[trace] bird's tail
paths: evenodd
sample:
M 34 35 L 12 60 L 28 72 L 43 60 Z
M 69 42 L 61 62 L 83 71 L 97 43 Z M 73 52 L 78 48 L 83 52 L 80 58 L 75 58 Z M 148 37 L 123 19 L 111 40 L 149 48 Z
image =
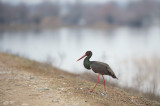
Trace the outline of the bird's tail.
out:
M 118 78 L 114 75 L 112 76 L 113 78 L 118 80 Z

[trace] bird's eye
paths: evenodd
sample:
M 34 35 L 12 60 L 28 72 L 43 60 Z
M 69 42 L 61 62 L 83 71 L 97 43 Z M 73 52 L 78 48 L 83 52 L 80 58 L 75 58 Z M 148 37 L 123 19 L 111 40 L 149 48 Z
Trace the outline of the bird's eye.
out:
M 87 50 L 86 55 L 88 55 L 89 54 Z
M 88 51 L 87 50 L 86 55 L 90 55 L 90 51 Z

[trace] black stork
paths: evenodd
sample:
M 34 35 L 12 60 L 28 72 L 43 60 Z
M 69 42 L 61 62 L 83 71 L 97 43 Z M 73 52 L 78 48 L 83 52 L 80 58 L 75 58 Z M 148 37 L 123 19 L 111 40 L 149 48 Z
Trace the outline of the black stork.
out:
M 92 52 L 91 51 L 87 51 L 81 58 L 76 61 L 78 61 L 85 57 L 86 56 L 88 56 L 84 59 L 84 63 L 83 63 L 85 68 L 87 69 L 91 69 L 96 73 L 98 73 L 98 81 L 91 91 L 89 92 L 93 92 L 94 88 L 96 87 L 100 80 L 99 79 L 99 74 L 101 74 L 103 78 L 104 86 L 105 95 L 106 93 L 105 80 L 103 76 L 104 75 L 108 75 L 112 77 L 113 78 L 118 79 L 115 74 L 112 70 L 108 64 L 102 62 L 96 61 L 90 61 L 89 59 L 91 58 L 92 54 Z

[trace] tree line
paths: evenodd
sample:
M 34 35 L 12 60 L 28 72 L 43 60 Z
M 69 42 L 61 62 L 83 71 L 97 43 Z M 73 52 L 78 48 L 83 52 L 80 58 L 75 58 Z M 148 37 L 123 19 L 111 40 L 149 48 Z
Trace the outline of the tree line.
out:
M 60 24 L 65 25 L 89 25 L 98 23 L 102 23 L 118 25 L 122 25 L 141 26 L 145 24 L 145 23 L 150 24 L 155 20 L 160 20 L 160 2 L 158 1 L 140 0 L 142 1 L 136 2 L 130 2 L 123 6 L 115 2 L 109 2 L 101 4 L 90 3 L 90 4 L 85 3 L 79 1 L 75 3 L 69 3 L 49 2 L 50 1 L 40 3 L 38 4 L 31 5 L 23 3 L 20 3 L 15 5 L 7 3 L 1 2 L 0 3 L 0 25 L 4 25 L 17 24 L 40 24 L 45 20 L 43 19 L 48 19 L 48 17 L 52 18 L 53 20 L 56 19 L 58 20 Z

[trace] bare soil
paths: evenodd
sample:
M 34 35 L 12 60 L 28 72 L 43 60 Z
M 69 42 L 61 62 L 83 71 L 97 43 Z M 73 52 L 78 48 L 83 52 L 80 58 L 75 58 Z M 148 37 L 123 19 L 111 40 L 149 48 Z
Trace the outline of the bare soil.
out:
M 4 53 L 0 53 L 0 106 L 147 106 L 145 105 L 152 106 L 160 106 L 160 103 L 153 101 L 147 99 L 136 95 L 132 95 L 128 93 L 127 93 L 121 89 L 109 87 L 107 85 L 107 95 L 103 95 L 103 85 L 99 84 L 92 94 L 89 92 L 91 88 L 96 84 L 94 83 L 84 79 L 80 79 L 78 75 L 72 74 L 56 68 L 44 63 L 41 63 L 33 61 L 18 57 L 18 56 L 9 55 Z

